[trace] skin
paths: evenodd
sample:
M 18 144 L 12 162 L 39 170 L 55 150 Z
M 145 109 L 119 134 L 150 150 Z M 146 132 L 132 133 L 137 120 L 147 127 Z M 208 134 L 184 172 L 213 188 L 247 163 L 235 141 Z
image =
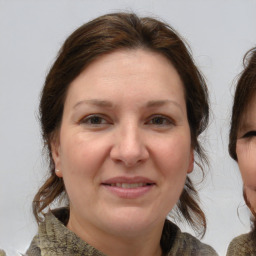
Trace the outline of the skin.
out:
M 63 118 L 58 137 L 52 143 L 52 152 L 56 167 L 59 171 L 56 175 L 63 177 L 66 189 L 70 202 L 70 217 L 67 227 L 74 232 L 85 241 L 108 255 L 139 255 L 161 255 L 160 241 L 162 229 L 166 216 L 177 202 L 183 189 L 187 173 L 193 171 L 193 150 L 191 146 L 190 130 L 187 115 L 183 84 L 177 72 L 170 62 L 162 55 L 145 50 L 140 49 L 117 51 L 101 57 L 88 66 L 70 85 L 64 107 Z M 151 181 L 136 188 L 116 188 L 117 184 L 112 187 L 106 182 L 118 179 L 125 183 L 133 183 L 136 187 L 138 182 Z
M 241 126 L 238 133 L 238 137 L 236 147 L 239 168 L 241 173 L 244 185 L 244 191 L 246 195 L 252 210 L 256 213 L 256 152 L 256 93 L 250 101 L 245 111 L 244 116 L 242 120 Z

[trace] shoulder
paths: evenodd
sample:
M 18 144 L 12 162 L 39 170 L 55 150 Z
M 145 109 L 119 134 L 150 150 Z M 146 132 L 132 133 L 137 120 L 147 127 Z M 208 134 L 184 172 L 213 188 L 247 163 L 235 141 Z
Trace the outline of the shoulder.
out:
M 256 249 L 254 245 L 253 246 L 253 241 L 251 238 L 250 233 L 247 233 L 234 238 L 231 242 L 228 247 L 227 256 L 241 256 L 245 255 L 256 256 Z
M 178 250 L 181 252 L 183 251 L 187 253 L 185 254 L 177 254 L 180 255 L 188 255 L 207 256 L 217 256 L 217 254 L 216 252 L 211 246 L 201 242 L 200 240 L 190 234 L 186 233 L 184 233 L 179 230 L 177 233 L 177 238 L 176 242 L 177 248 L 177 252 Z
M 27 251 L 26 252 L 25 256 L 41 256 L 41 251 L 39 245 L 39 239 L 37 234 L 33 239 Z
M 167 224 L 176 226 L 176 234 L 171 249 L 168 254 L 169 256 L 173 255 L 194 256 L 217 256 L 217 254 L 215 250 L 210 246 L 201 242 L 200 240 L 190 234 L 185 232 L 181 232 L 181 230 L 174 224 L 170 222 Z
M 0 249 L 0 256 L 6 256 L 5 251 Z
M 25 256 L 40 256 L 46 252 L 52 251 L 54 247 L 58 245 L 59 240 L 61 240 L 61 235 L 65 236 L 66 230 L 65 226 L 64 225 L 64 221 L 66 217 L 66 208 L 61 208 L 54 210 L 47 213 L 44 217 L 44 221 L 39 224 L 38 231 L 37 235 L 35 236 L 34 237 L 27 251 L 26 252 Z
M 53 256 L 62 255 L 60 256 L 83 255 L 87 255 L 104 256 L 104 254 L 100 252 L 96 249 L 88 244 L 67 228 L 65 225 L 67 221 L 67 217 L 69 212 L 66 208 L 61 208 L 54 210 L 45 215 L 44 221 L 39 225 L 38 232 L 32 241 L 28 250 L 25 255 L 28 256 L 40 256 L 42 255 Z

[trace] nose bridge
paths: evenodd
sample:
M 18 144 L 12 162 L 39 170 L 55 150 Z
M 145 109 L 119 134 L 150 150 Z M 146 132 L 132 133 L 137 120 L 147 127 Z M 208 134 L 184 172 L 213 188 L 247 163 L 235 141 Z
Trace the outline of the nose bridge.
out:
M 127 166 L 132 166 L 146 159 L 148 155 L 142 130 L 136 120 L 131 120 L 131 119 L 124 122 L 120 123 L 117 134 L 115 136 L 115 144 L 112 150 L 112 157 L 116 160 L 121 161 Z
M 122 128 L 121 137 L 121 145 L 124 151 L 127 151 L 127 153 L 130 151 L 135 153 L 136 152 L 141 148 L 142 140 L 141 136 L 139 134 L 139 128 L 136 124 L 131 122 Z M 123 144 L 122 142 L 123 140 Z

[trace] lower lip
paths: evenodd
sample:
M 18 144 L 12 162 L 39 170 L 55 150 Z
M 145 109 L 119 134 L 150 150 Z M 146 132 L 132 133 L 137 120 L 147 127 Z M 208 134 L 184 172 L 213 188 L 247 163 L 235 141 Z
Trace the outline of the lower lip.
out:
M 103 185 L 107 190 L 121 198 L 128 199 L 135 199 L 140 197 L 144 195 L 150 191 L 153 187 L 155 185 L 150 185 L 141 187 L 133 188 L 127 188 L 117 187 L 113 186 Z

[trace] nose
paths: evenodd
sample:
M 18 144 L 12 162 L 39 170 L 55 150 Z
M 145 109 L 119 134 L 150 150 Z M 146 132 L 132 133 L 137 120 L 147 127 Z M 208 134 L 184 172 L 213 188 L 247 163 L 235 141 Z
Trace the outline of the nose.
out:
M 114 135 L 114 141 L 112 149 L 111 148 L 110 156 L 113 161 L 118 162 L 123 164 L 127 167 L 133 167 L 141 163 L 146 161 L 149 157 L 149 153 L 145 141 L 145 135 L 141 129 L 137 125 L 133 124 L 124 125 L 118 129 Z

